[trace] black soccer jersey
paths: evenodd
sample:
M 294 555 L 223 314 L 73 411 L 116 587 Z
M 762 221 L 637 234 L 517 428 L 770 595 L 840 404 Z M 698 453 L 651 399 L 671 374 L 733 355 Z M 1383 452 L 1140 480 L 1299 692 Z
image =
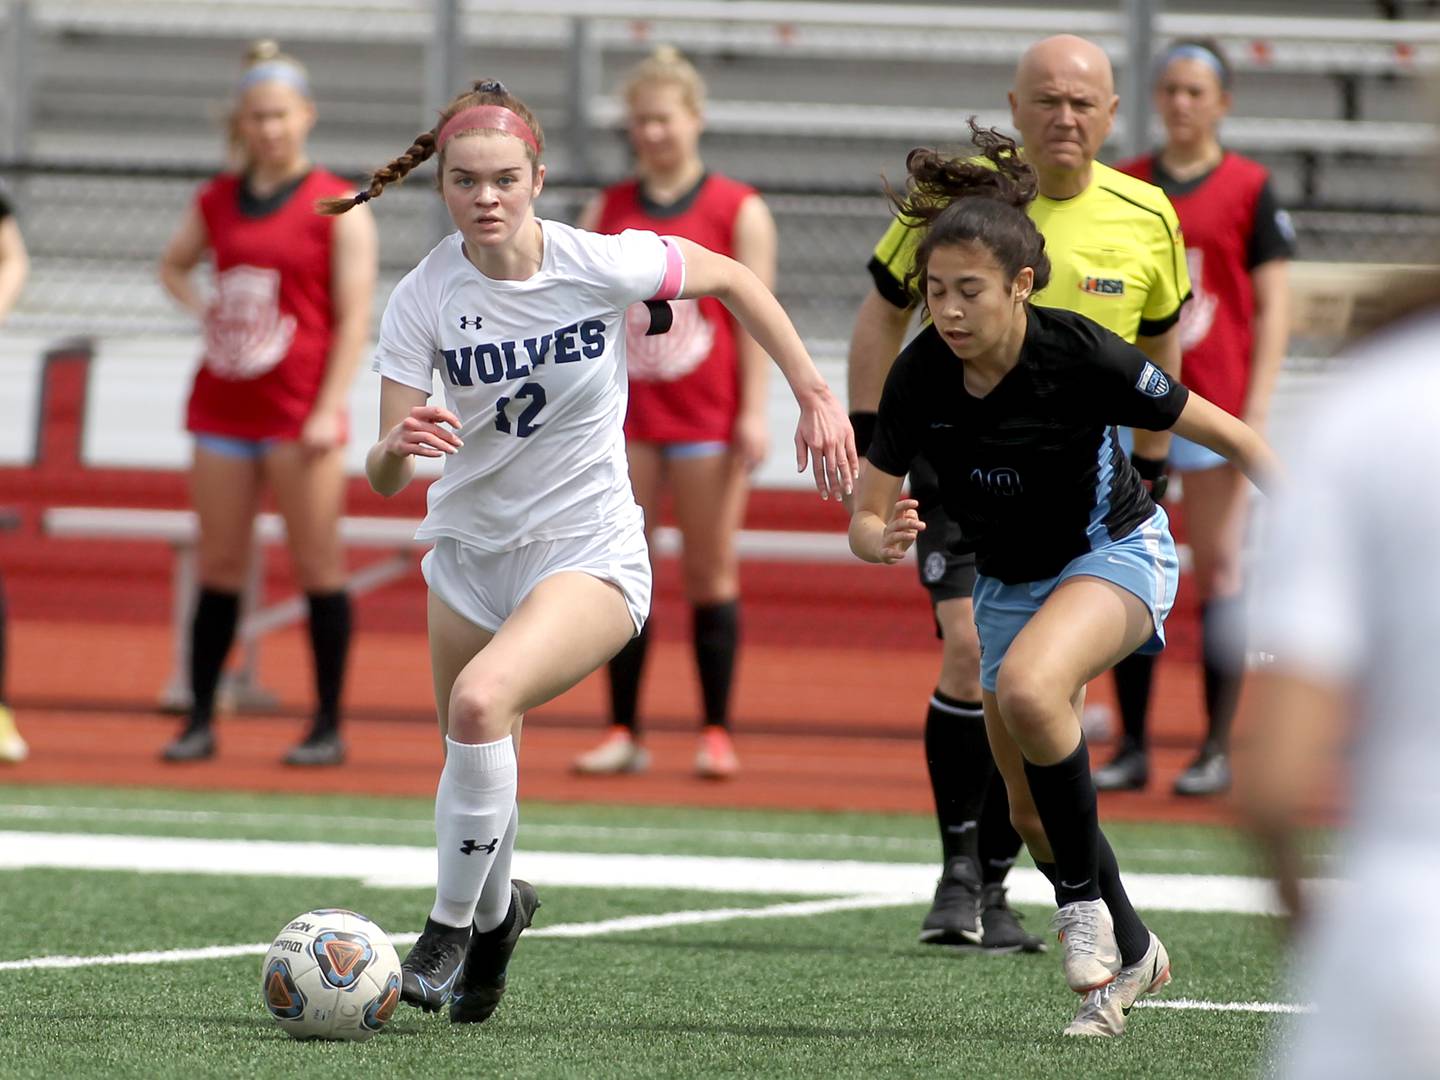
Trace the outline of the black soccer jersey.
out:
M 1154 512 L 1154 504 L 1118 442 L 1115 425 L 1163 431 L 1175 423 L 1189 395 L 1185 387 L 1168 378 L 1138 349 L 1092 321 L 1071 311 L 1031 307 L 1018 364 L 981 399 L 965 389 L 963 363 L 929 325 L 900 354 L 886 381 L 868 461 L 883 472 L 902 477 L 921 453 L 936 468 L 944 508 L 976 548 L 978 572 L 1010 584 L 1052 578 L 1077 556 L 1130 533 Z

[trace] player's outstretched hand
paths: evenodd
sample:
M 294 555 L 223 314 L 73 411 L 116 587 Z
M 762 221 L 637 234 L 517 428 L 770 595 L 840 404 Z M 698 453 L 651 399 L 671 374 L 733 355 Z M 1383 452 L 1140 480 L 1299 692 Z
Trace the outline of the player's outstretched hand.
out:
M 821 385 L 820 389 L 800 400 L 801 414 L 795 437 L 797 471 L 804 471 L 808 462 L 812 466 L 817 488 L 823 498 L 829 499 L 833 495 L 837 500 L 852 493 L 854 479 L 858 474 L 859 465 L 852 428 L 847 415 L 826 386 Z
M 901 560 L 926 526 L 918 514 L 918 501 L 911 499 L 902 499 L 896 502 L 892 516 L 886 524 L 879 551 L 880 561 L 887 564 L 893 564 Z
M 410 455 L 433 458 L 440 458 L 456 452 L 463 444 L 456 431 L 461 427 L 461 420 L 446 408 L 436 405 L 422 405 L 411 408 L 410 415 L 388 433 L 384 443 L 386 452 L 398 457 Z

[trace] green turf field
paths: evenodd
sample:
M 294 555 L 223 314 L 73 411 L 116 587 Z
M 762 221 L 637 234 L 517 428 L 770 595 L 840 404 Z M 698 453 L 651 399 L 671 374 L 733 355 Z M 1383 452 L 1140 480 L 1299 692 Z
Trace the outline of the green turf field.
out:
M 313 907 L 346 906 L 365 912 L 396 935 L 418 930 L 432 898 L 419 884 L 378 885 L 339 875 L 317 855 L 314 876 L 223 873 L 226 855 L 208 873 L 58 866 L 0 869 L 0 1070 L 4 1077 L 106 1076 L 760 1077 L 1210 1077 L 1258 1075 L 1280 1016 L 1264 1012 L 1137 1008 L 1125 1039 L 1111 1044 L 1059 1038 L 1078 1000 L 1062 986 L 1056 955 L 993 957 L 918 946 L 914 936 L 926 903 L 902 895 L 799 916 L 785 909 L 851 893 L 825 890 L 837 859 L 890 864 L 912 882 L 933 857 L 932 825 L 923 818 L 526 805 L 516 871 L 527 854 L 562 877 L 571 854 L 761 857 L 777 868 L 813 868 L 807 893 L 766 889 L 764 866 L 725 864 L 728 881 L 686 865 L 693 887 L 539 884 L 544 906 L 512 963 L 510 992 L 497 1016 L 480 1027 L 454 1029 L 442 1018 L 403 1009 L 380 1036 L 364 1045 L 295 1043 L 270 1022 L 259 995 L 259 954 L 200 959 L 183 952 L 214 946 L 263 946 L 291 916 Z M 0 865 L 14 865 L 5 848 L 95 853 L 95 859 L 149 858 L 175 844 L 154 839 L 311 842 L 316 853 L 338 844 L 383 844 L 417 857 L 430 842 L 429 803 L 413 800 L 52 789 L 0 787 Z M 1276 920 L 1260 915 L 1159 909 L 1148 920 L 1169 946 L 1177 977 L 1164 998 L 1211 1004 L 1287 1002 Z M 1126 869 L 1149 875 L 1250 875 L 1255 869 L 1242 841 L 1221 829 L 1135 825 L 1108 829 Z M 94 957 L 70 967 L 36 967 L 36 957 Z M 1043 928 L 1048 909 L 1021 904 L 1030 927 Z M 712 921 L 666 926 L 667 917 L 683 911 Z M 657 917 L 641 924 L 593 924 L 640 914 Z M 364 866 L 361 877 L 386 876 L 387 866 Z M 124 955 L 151 950 L 179 955 L 135 959 Z

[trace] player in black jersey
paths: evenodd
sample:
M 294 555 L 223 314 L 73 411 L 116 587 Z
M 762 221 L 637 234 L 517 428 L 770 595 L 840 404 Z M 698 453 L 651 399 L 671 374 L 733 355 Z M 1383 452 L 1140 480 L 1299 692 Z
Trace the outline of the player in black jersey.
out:
M 1079 719 L 1086 683 L 1135 650 L 1158 651 L 1178 580 L 1178 562 L 1166 519 L 1120 446 L 1115 425 L 1174 432 L 1215 450 L 1261 482 L 1273 472 L 1274 458 L 1262 439 L 1244 424 L 1171 379 L 1140 351 L 1082 315 L 1028 304 L 1050 275 L 1042 237 L 1023 209 L 1036 194 L 1034 174 L 1017 156 L 1014 142 L 992 131 L 976 131 L 975 140 L 987 164 L 914 151 L 906 194 L 891 193 L 902 217 L 925 229 L 915 269 L 932 321 L 899 356 L 887 378 L 850 528 L 851 550 L 870 562 L 898 562 L 923 528 L 914 499 L 900 499 L 903 477 L 922 453 L 936 470 L 943 506 L 976 551 L 975 619 L 981 646 L 981 679 L 987 734 L 1008 789 L 1013 823 L 1055 888 L 1066 980 L 1085 1000 L 1066 1034 L 1117 1036 L 1135 999 L 1169 982 L 1169 955 L 1129 904 L 1112 851 L 1099 828 L 1095 790 Z

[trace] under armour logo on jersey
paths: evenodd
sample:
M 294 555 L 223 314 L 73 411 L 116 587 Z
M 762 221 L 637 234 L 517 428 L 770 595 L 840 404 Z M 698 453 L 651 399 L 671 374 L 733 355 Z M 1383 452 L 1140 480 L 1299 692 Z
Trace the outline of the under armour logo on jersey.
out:
M 480 329 L 482 326 L 482 317 L 478 315 L 469 316 L 463 315 L 458 319 L 460 329 Z
M 487 854 L 494 854 L 497 847 L 499 838 L 497 837 L 491 840 L 488 845 L 479 844 L 475 839 L 466 839 L 463 843 L 459 850 L 463 854 L 469 855 L 478 851 L 482 851 Z

